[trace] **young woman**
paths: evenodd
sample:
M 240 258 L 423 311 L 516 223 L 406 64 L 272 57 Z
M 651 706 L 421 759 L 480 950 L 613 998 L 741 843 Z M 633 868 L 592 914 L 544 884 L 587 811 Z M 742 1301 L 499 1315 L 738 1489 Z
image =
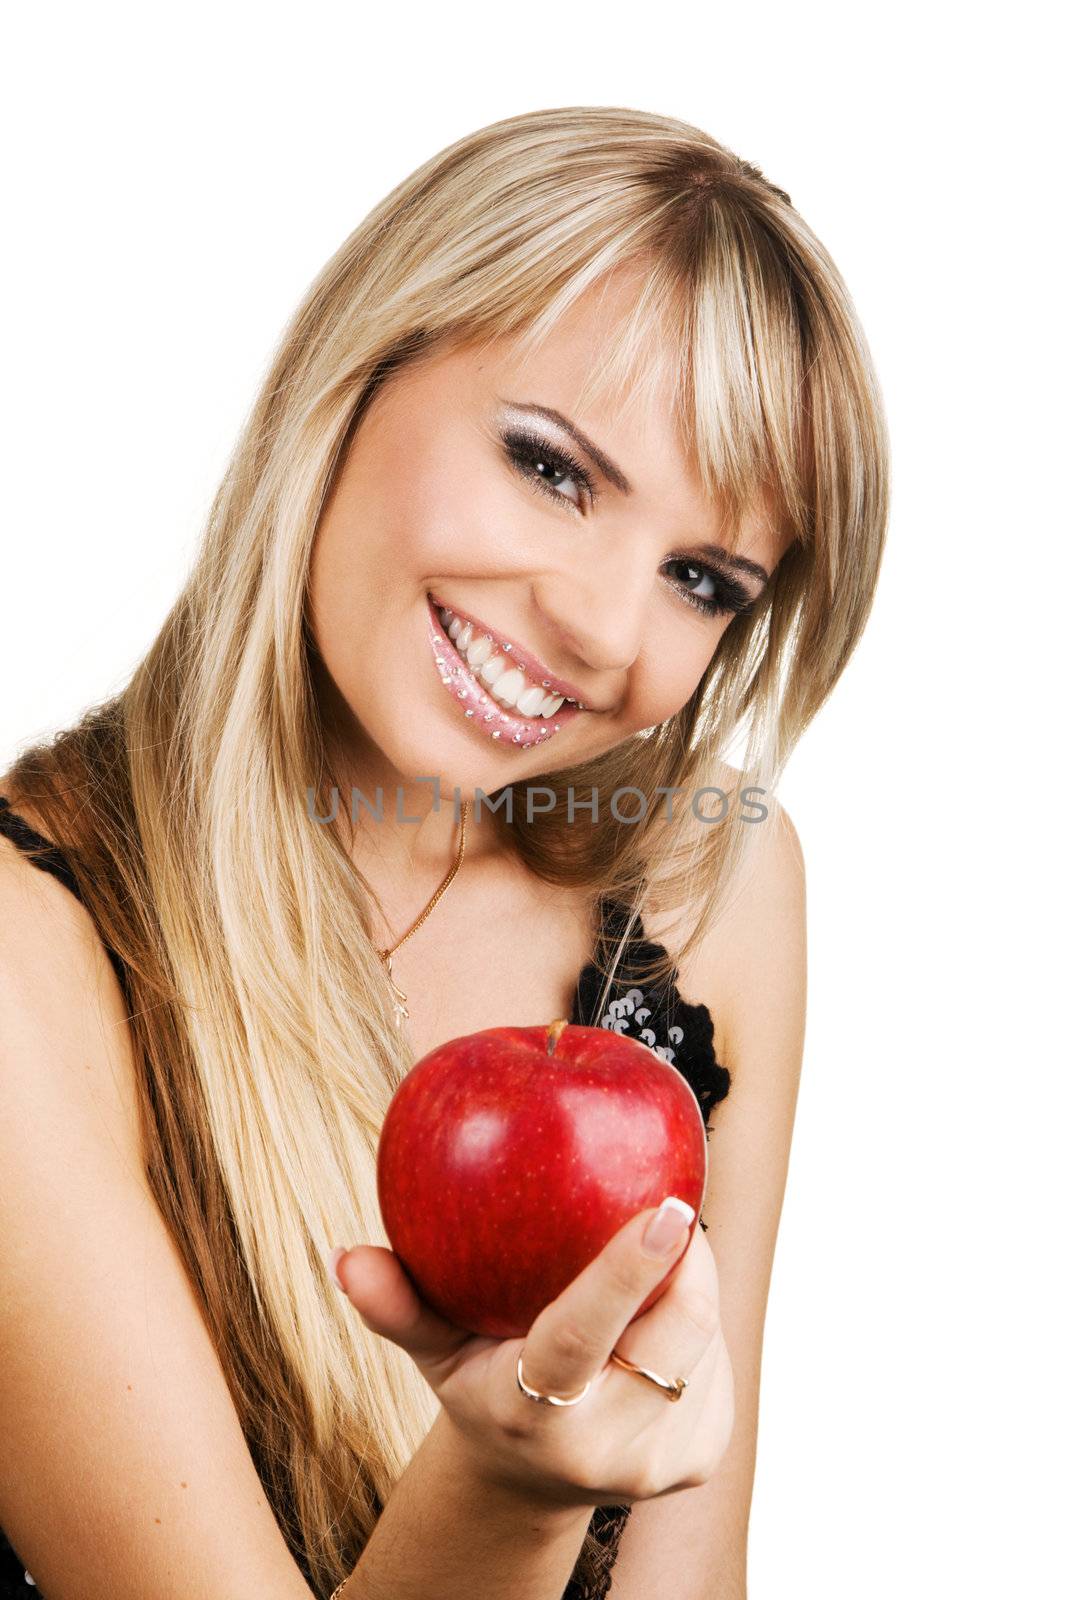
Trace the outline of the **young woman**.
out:
M 148 1600 L 157 1596 L 579 1599 L 740 1596 L 755 1452 L 761 1336 L 800 1070 L 805 982 L 803 872 L 798 838 L 772 792 L 792 748 L 839 678 L 868 617 L 881 555 L 887 503 L 886 439 L 876 383 L 853 307 L 834 265 L 781 190 L 694 126 L 640 111 L 578 107 L 522 115 L 487 127 L 429 161 L 372 211 L 322 271 L 287 330 L 217 495 L 195 571 L 124 691 L 16 760 L 0 783 L 0 1067 L 4 1100 L 0 1415 L 6 1594 Z M 376 1204 L 376 1140 L 392 1094 L 415 1059 L 447 1039 L 497 1025 L 545 1025 L 557 1018 L 629 1032 L 683 1071 L 713 1125 L 702 1229 L 672 1197 L 649 1240 L 650 1208 L 628 1223 L 520 1341 L 470 1337 L 423 1305 L 387 1244 Z M 633 1313 L 674 1264 L 668 1291 L 636 1322 Z

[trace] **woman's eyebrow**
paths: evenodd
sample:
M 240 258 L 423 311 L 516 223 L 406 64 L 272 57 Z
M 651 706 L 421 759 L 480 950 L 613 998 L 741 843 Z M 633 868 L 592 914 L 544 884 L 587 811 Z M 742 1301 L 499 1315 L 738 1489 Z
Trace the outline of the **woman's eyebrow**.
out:
M 727 567 L 737 574 L 752 576 L 761 581 L 761 585 L 765 585 L 770 581 L 769 575 L 763 566 L 748 558 L 738 555 L 716 544 L 704 543 L 692 547 L 691 552 L 687 548 L 687 553 L 705 557 Z
M 557 410 L 537 403 L 511 401 L 501 397 L 501 404 L 511 409 L 529 412 L 554 423 L 576 443 L 596 465 L 604 477 L 624 494 L 631 494 L 631 486 L 623 471 L 568 418 Z M 769 581 L 769 574 L 761 565 L 747 558 L 734 554 L 720 545 L 705 543 L 694 548 L 693 554 L 705 556 L 726 566 L 737 574 L 756 578 L 766 585 Z
M 535 403 L 510 401 L 501 397 L 501 403 L 509 408 L 530 412 L 556 424 L 586 453 L 607 480 L 624 494 L 631 493 L 631 485 L 621 469 L 602 451 L 567 417 L 555 409 Z

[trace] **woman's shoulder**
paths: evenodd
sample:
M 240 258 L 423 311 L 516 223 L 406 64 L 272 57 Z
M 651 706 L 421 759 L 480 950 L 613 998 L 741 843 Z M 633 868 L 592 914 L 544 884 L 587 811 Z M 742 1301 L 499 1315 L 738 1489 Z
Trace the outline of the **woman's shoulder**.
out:
M 797 829 L 785 807 L 772 794 L 760 797 L 767 816 L 752 824 L 736 880 L 728 888 L 726 899 L 694 946 L 677 961 L 678 991 L 689 1002 L 706 1005 L 714 1021 L 716 1042 L 721 1056 L 729 1062 L 739 1018 L 757 1000 L 763 964 L 769 953 L 803 945 L 805 917 L 805 870 L 803 853 Z M 665 911 L 643 907 L 645 935 L 676 951 L 687 934 L 687 916 L 676 908 Z M 738 769 L 718 763 L 720 786 L 732 789 L 740 777 Z
M 96 929 L 78 894 L 69 887 L 71 881 L 61 843 L 56 840 L 40 812 L 4 779 L 0 779 L 0 938 L 9 957 L 15 956 L 25 937 L 33 940 L 44 919 L 53 935 L 61 929 L 87 947 L 100 943 Z
M 125 999 L 95 923 L 84 905 L 54 874 L 35 865 L 25 847 L 0 828 L 0 1033 L 5 1107 L 25 1094 L 30 1102 L 71 1106 L 88 1096 L 94 1117 L 100 1118 L 122 1157 L 144 1172 L 134 1051 Z M 41 816 L 20 799 L 10 809 L 37 833 L 47 839 Z M 0 782 L 0 797 L 12 800 L 11 790 Z

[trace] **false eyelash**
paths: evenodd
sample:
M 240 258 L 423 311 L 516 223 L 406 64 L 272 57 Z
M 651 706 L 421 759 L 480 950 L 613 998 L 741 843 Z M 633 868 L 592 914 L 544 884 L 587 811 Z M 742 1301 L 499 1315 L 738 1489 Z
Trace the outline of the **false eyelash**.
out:
M 675 584 L 677 592 L 685 602 L 706 615 L 715 616 L 728 613 L 734 615 L 743 614 L 753 608 L 758 597 L 750 597 L 745 590 L 704 562 L 683 556 L 669 558 L 670 562 L 683 563 L 712 578 L 723 598 L 708 599 L 697 596 Z
M 588 472 L 565 448 L 552 444 L 532 430 L 513 426 L 501 435 L 509 459 L 520 472 L 544 493 L 558 501 L 564 501 L 574 509 L 580 509 L 535 469 L 540 462 L 552 469 L 563 469 L 588 494 L 591 504 L 596 502 L 597 492 Z

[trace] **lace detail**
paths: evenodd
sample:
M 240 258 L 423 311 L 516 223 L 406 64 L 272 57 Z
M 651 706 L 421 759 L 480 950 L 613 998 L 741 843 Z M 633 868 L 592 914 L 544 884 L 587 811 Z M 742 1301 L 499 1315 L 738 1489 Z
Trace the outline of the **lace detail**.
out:
M 672 965 L 664 988 L 653 989 L 633 981 L 642 964 L 666 954 L 665 947 L 645 938 L 643 923 L 638 915 L 604 1004 L 599 1003 L 603 977 L 594 960 L 585 965 L 576 986 L 571 1020 L 577 1024 L 602 1027 L 637 1038 L 682 1072 L 695 1092 L 705 1120 L 730 1091 L 729 1070 L 717 1060 L 714 1043 L 714 1024 L 706 1004 L 684 1001 L 677 988 L 677 971 Z M 600 960 L 610 969 L 608 943 L 621 937 L 627 918 L 626 909 L 616 902 L 604 901 L 600 910 Z

